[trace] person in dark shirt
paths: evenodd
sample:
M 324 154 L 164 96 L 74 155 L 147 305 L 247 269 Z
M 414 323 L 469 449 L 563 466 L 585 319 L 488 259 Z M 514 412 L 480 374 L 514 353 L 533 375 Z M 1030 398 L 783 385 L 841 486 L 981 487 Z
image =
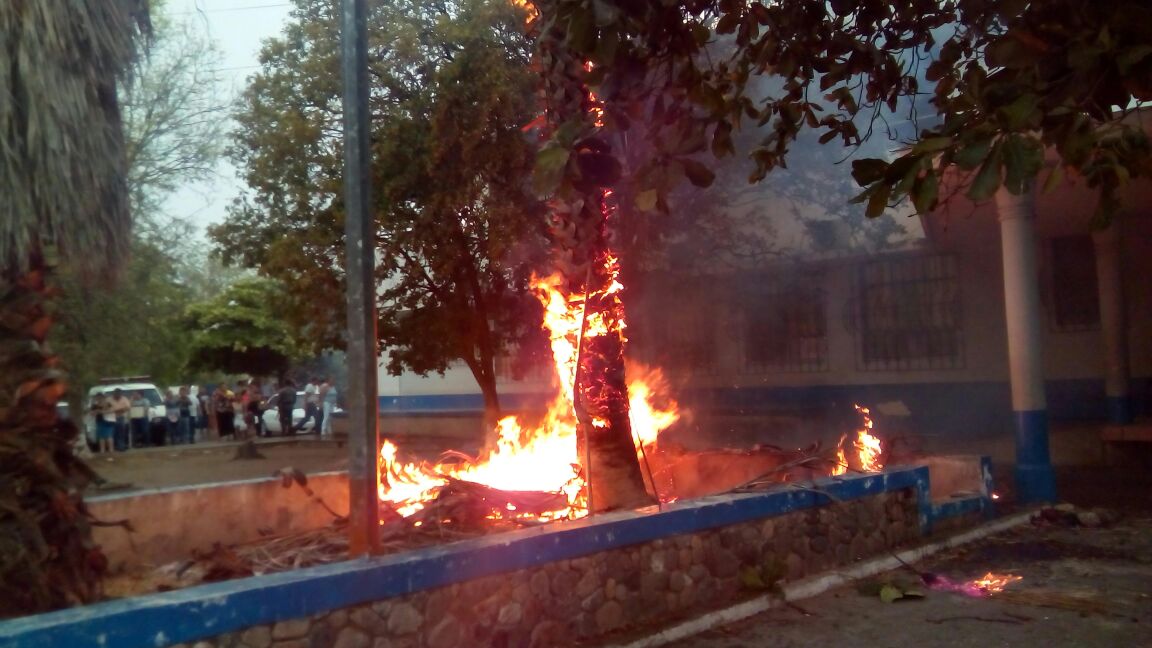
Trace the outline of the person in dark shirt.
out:
M 292 423 L 292 414 L 295 406 L 296 396 L 296 390 L 294 382 L 290 379 L 286 379 L 281 383 L 281 387 L 278 393 L 278 416 L 282 435 L 287 435 L 294 434 Z

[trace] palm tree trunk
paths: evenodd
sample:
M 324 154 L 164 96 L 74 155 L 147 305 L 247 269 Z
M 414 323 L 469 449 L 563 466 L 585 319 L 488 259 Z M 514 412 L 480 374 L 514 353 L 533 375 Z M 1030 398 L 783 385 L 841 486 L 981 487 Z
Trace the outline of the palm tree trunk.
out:
M 77 430 L 73 424 L 56 420 L 56 403 L 66 390 L 65 380 L 44 340 L 53 321 L 47 266 L 37 254 L 26 272 L 0 274 L 0 617 L 29 614 L 97 600 L 102 596 L 102 577 L 107 563 L 98 546 L 93 543 L 89 516 L 81 494 L 85 485 L 96 478 L 93 472 L 71 452 Z

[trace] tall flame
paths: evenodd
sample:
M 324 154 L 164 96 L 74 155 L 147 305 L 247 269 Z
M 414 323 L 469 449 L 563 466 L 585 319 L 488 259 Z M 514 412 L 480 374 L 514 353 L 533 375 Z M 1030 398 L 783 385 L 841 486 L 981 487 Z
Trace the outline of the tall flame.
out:
M 884 468 L 881 459 L 883 450 L 881 440 L 872 434 L 874 424 L 871 418 L 869 409 L 856 404 L 855 409 L 863 417 L 862 426 L 858 431 L 852 444 L 856 452 L 856 461 L 860 470 L 866 472 L 879 472 Z M 844 435 L 840 439 L 836 450 L 835 464 L 830 471 L 831 475 L 836 476 L 845 474 L 849 467 L 849 460 L 843 446 L 848 436 Z
M 863 427 L 857 431 L 857 438 L 854 443 L 860 463 L 861 469 L 866 472 L 878 472 L 884 468 L 880 460 L 882 453 L 882 445 L 880 440 L 871 433 L 873 426 L 873 421 L 870 416 L 870 410 L 857 404 L 855 408 L 863 416 Z
M 534 277 L 531 284 L 534 293 L 544 308 L 544 326 L 549 334 L 558 389 L 546 415 L 534 428 L 525 429 L 516 417 L 506 417 L 498 422 L 496 447 L 474 462 L 459 464 L 402 463 L 398 459 L 398 449 L 392 442 L 385 440 L 381 450 L 381 481 L 378 497 L 405 518 L 422 510 L 448 482 L 449 477 L 505 490 L 564 493 L 568 506 L 536 517 L 541 520 L 579 517 L 587 514 L 585 484 L 577 449 L 577 423 L 574 407 L 574 384 L 582 328 L 585 338 L 609 333 L 608 324 L 596 318 L 584 317 L 585 294 L 573 293 L 566 296 L 562 290 L 563 280 L 558 274 L 547 277 Z M 627 371 L 631 424 L 639 447 L 655 445 L 660 432 L 678 420 L 677 403 L 667 395 L 668 386 L 661 371 L 630 362 Z M 605 261 L 613 278 L 603 294 L 619 293 L 623 288 L 618 279 L 618 261 L 609 255 Z M 624 322 L 613 324 L 614 331 L 622 330 Z

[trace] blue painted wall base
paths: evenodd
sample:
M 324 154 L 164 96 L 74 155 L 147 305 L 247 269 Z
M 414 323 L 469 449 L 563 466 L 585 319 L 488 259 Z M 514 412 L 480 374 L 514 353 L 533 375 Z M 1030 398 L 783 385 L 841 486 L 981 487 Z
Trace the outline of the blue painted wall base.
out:
M 1132 423 L 1134 419 L 1132 404 L 1132 399 L 1128 396 L 1107 396 L 1108 417 L 1110 423 L 1118 425 L 1127 425 Z

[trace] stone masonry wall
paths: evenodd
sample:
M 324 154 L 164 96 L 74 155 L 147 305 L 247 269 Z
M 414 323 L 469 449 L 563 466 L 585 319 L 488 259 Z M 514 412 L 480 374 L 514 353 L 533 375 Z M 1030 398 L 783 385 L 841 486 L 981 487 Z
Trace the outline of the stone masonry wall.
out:
M 178 648 L 366 648 L 549 647 L 602 638 L 693 616 L 766 591 L 776 580 L 789 581 L 875 555 L 921 537 L 914 490 L 906 489 L 698 533 L 686 534 L 412 594 L 315 616 L 256 627 L 189 644 L 180 644 Z

